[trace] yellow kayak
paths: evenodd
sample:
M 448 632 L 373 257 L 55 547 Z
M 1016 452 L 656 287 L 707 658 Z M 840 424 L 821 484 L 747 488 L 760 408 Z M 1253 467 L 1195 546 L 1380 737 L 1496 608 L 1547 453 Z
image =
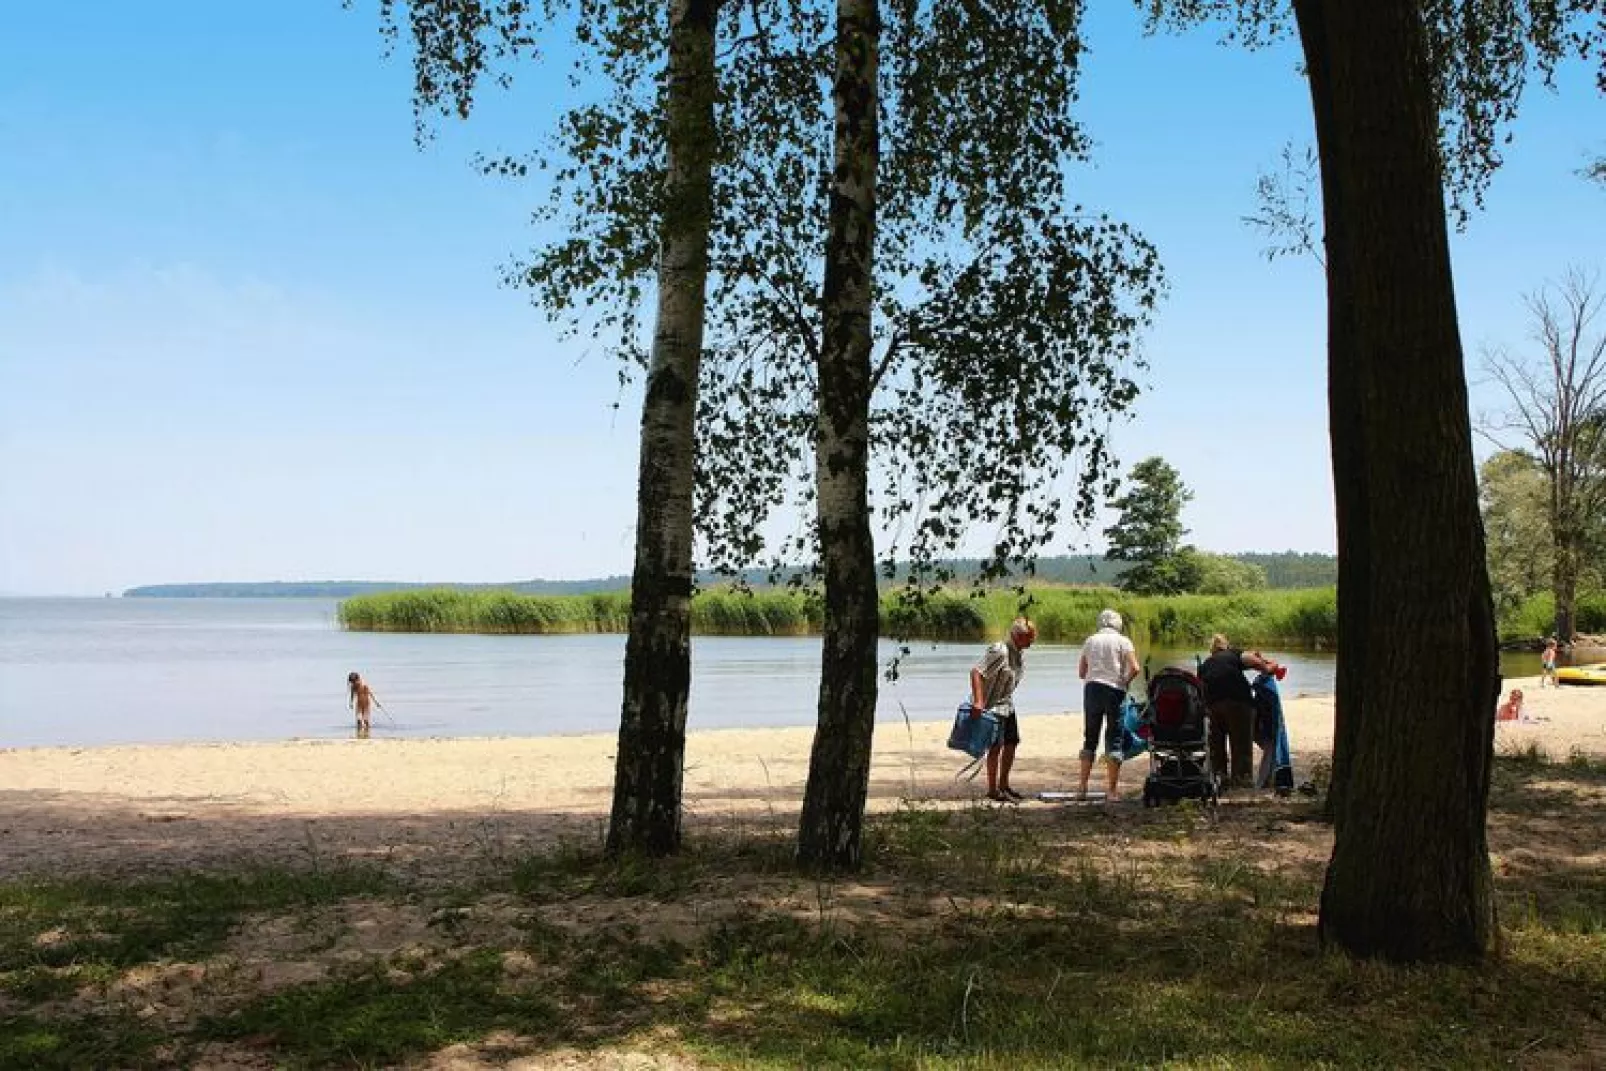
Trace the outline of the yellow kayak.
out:
M 1606 662 L 1588 665 L 1560 668 L 1556 672 L 1556 681 L 1561 684 L 1588 685 L 1606 685 Z

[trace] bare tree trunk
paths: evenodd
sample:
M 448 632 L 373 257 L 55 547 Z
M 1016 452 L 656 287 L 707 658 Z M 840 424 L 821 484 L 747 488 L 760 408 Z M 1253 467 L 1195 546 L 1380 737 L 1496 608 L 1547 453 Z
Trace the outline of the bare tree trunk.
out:
M 823 293 L 823 334 L 819 368 L 819 401 L 816 451 L 818 516 L 825 585 L 822 666 L 817 723 L 798 838 L 798 860 L 805 867 L 837 870 L 859 865 L 876 699 L 877 587 L 868 498 L 869 407 L 871 391 L 872 266 L 876 221 L 876 183 L 878 159 L 877 71 L 880 26 L 877 0 L 838 0 L 835 81 L 835 153 Z
M 1578 572 L 1576 555 L 1581 536 L 1576 510 L 1577 492 L 1573 479 L 1575 462 L 1573 451 L 1576 423 L 1567 367 L 1559 346 L 1552 344 L 1550 353 L 1556 397 L 1554 405 L 1556 430 L 1550 456 L 1550 516 L 1553 550 L 1552 570 L 1553 618 L 1554 634 L 1560 644 L 1570 644 L 1574 633 L 1574 610 Z M 1541 322 L 1541 333 L 1547 338 L 1552 337 L 1549 325 Z
M 1575 527 L 1563 534 L 1558 526 L 1555 530 L 1552 586 L 1555 604 L 1554 623 L 1555 635 L 1560 644 L 1569 644 L 1575 636 L 1575 609 L 1578 574 L 1577 548 L 1582 540 L 1581 532 Z
M 657 309 L 652 354 L 642 411 L 635 565 L 608 851 L 668 854 L 679 848 L 686 716 L 690 679 L 690 602 L 693 584 L 693 491 L 696 454 L 695 413 L 699 366 L 703 347 L 714 150 L 715 36 L 716 0 L 673 0 L 670 12 L 667 112 L 668 132 L 665 209 L 661 224 Z
M 1311 86 L 1322 165 L 1329 296 L 1329 392 L 1339 555 L 1339 651 L 1334 797 L 1335 845 L 1322 897 L 1320 931 L 1324 943 L 1360 955 L 1407 961 L 1478 959 L 1497 942 L 1485 826 L 1498 666 L 1436 144 L 1436 122 L 1419 0 L 1294 0 Z
M 1606 457 L 1602 453 L 1601 430 L 1606 424 L 1606 334 L 1591 337 L 1591 328 L 1606 306 L 1606 298 L 1596 296 L 1596 278 L 1573 267 L 1556 288 L 1560 306 L 1553 305 L 1551 286 L 1527 297 L 1537 339 L 1544 350 L 1544 371 L 1537 371 L 1530 360 L 1496 351 L 1486 358 L 1486 366 L 1508 395 L 1513 406 L 1498 428 L 1518 433 L 1543 470 L 1548 486 L 1547 518 L 1553 554 L 1550 581 L 1554 602 L 1553 633 L 1563 645 L 1574 640 L 1576 600 L 1580 572 L 1591 550 L 1590 523 L 1606 511 Z

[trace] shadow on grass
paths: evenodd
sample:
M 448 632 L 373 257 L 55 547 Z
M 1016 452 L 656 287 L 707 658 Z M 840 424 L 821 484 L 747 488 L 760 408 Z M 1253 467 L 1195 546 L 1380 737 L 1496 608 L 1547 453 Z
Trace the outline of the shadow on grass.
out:
M 20 1014 L 0 1015 L 0 1068 L 44 1071 L 98 1068 L 142 1068 L 163 1066 L 158 1050 L 163 1040 L 158 1029 L 128 1014 L 82 1015 L 67 1019 Z
M 257 1044 L 287 1066 L 387 1063 L 495 1035 L 501 1056 L 540 1054 L 559 1047 L 666 1045 L 712 1064 L 825 1067 L 1338 1066 L 1490 1066 L 1545 1053 L 1572 1065 L 1599 1055 L 1606 941 L 1557 928 L 1565 919 L 1538 907 L 1511 929 L 1505 958 L 1481 968 L 1397 968 L 1321 955 L 1313 931 L 1320 866 L 1281 868 L 1257 852 L 1272 821 L 1246 812 L 1232 825 L 1182 813 L 1142 815 L 1177 841 L 1177 853 L 1127 865 L 1110 853 L 1136 841 L 1088 837 L 1105 816 L 910 810 L 875 820 L 872 863 L 850 883 L 892 904 L 922 899 L 935 909 L 867 923 L 833 894 L 813 910 L 747 901 L 684 942 L 662 940 L 637 922 L 578 930 L 548 920 L 567 899 L 641 900 L 639 921 L 679 897 L 706 897 L 726 883 L 779 880 L 787 846 L 701 844 L 662 868 L 566 849 L 527 861 L 514 878 L 531 907 L 518 946 L 395 977 L 383 971 L 261 1000 L 201 1026 L 203 1037 Z M 400 1007 L 425 1026 L 388 1030 Z
M 94 1068 L 155 1066 L 162 1032 L 123 1011 L 87 1012 L 80 1008 L 59 1016 L 41 1016 L 36 1012 L 92 986 L 103 988 L 131 968 L 176 958 L 197 959 L 215 953 L 248 913 L 291 912 L 386 890 L 389 881 L 376 868 L 341 866 L 327 870 L 296 872 L 264 869 L 230 874 L 201 874 L 140 882 L 82 881 L 0 883 L 0 1068 Z M 12 1003 L 32 1011 L 13 1011 Z
M 266 869 L 227 874 L 200 874 L 141 882 L 66 881 L 62 882 L 24 882 L 0 886 L 0 975 L 7 977 L 36 967 L 71 967 L 89 971 L 129 967 L 163 958 L 203 956 L 215 950 L 247 913 L 292 910 L 385 890 L 388 881 L 377 868 L 343 865 L 331 869 L 305 872 Z
M 578 837 L 508 861 L 499 887 L 403 887 L 370 871 L 190 876 L 140 885 L 81 882 L 0 886 L 0 915 L 8 924 L 0 958 L 0 1067 L 181 1066 L 211 1046 L 281 1067 L 389 1066 L 424 1059 L 455 1045 L 487 1063 L 574 1049 L 642 1048 L 709 1065 L 1018 1068 L 1180 1065 L 1225 1067 L 1585 1065 L 1606 1061 L 1606 881 L 1570 843 L 1547 843 L 1546 829 L 1592 830 L 1606 770 L 1521 756 L 1497 761 L 1490 828 L 1508 843 L 1496 881 L 1506 930 L 1505 955 L 1481 968 L 1401 968 L 1322 955 L 1315 938 L 1315 905 L 1331 834 L 1310 803 L 1266 801 L 1206 812 L 1202 809 L 907 808 L 871 819 L 862 873 L 830 882 L 793 873 L 789 829 L 695 837 L 675 860 L 601 859 L 593 841 Z M 429 944 L 341 965 L 316 982 L 231 993 L 167 1028 L 111 1013 L 86 1016 L 57 1004 L 86 977 L 170 956 L 207 956 L 245 914 L 294 915 L 341 898 L 391 895 L 431 904 L 472 905 L 492 894 L 512 905 L 507 935 L 441 926 Z
M 1317 955 L 1307 927 L 1220 914 L 1208 902 L 1183 899 L 1167 917 L 1136 919 L 1112 900 L 1105 913 L 1073 920 L 1031 916 L 1019 908 L 950 918 L 918 938 L 768 914 L 719 924 L 693 945 L 683 946 L 597 933 L 577 936 L 535 925 L 519 951 L 541 964 L 534 974 L 512 977 L 496 954 L 480 951 L 401 981 L 382 971 L 271 996 L 199 1027 L 200 1037 L 255 1044 L 286 1067 L 358 1066 L 393 1063 L 499 1032 L 502 1055 L 537 1055 L 557 1047 L 603 1046 L 657 1038 L 711 1063 L 809 1067 L 1039 1067 L 1195 1065 L 1218 1066 L 1490 1066 L 1547 1043 L 1564 1048 L 1598 1024 L 1600 947 L 1590 957 L 1554 962 L 1545 941 L 1522 939 L 1513 959 L 1483 970 L 1402 970 Z

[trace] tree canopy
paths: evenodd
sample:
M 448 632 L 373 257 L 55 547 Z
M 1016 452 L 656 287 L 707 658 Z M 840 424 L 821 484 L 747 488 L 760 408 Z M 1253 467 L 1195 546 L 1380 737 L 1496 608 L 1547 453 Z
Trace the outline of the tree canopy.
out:
M 1574 631 L 1573 608 L 1580 572 L 1590 558 L 1592 525 L 1606 512 L 1606 362 L 1606 292 L 1600 289 L 1598 276 L 1573 268 L 1559 281 L 1528 297 L 1535 347 L 1525 352 L 1498 347 L 1485 352 L 1484 367 L 1506 394 L 1507 408 L 1486 418 L 1486 433 L 1506 447 L 1518 447 L 1533 459 L 1544 479 L 1552 590 L 1555 600 L 1555 634 L 1566 643 Z
M 1186 533 L 1181 520 L 1182 508 L 1193 496 L 1183 483 L 1179 472 L 1160 457 L 1151 457 L 1138 462 L 1132 469 L 1123 495 L 1112 500 L 1111 506 L 1120 512 L 1118 520 L 1103 531 L 1108 542 L 1107 559 L 1132 563 L 1117 581 L 1121 589 L 1138 594 L 1176 594 L 1196 589 L 1200 581 L 1201 561 L 1191 547 L 1183 547 L 1182 538 Z

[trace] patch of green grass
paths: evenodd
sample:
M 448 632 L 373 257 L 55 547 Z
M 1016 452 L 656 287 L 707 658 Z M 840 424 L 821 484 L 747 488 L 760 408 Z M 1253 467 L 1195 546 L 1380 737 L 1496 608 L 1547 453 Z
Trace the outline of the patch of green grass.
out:
M 171 1062 L 160 1058 L 157 1051 L 162 1039 L 156 1030 L 131 1016 L 104 1014 L 74 1015 L 71 1019 L 46 1019 L 23 1015 L 0 1016 L 0 1071 L 83 1071 L 87 1069 L 171 1066 Z
M 275 1064 L 290 1069 L 388 1065 L 456 1043 L 477 1040 L 496 1030 L 545 1036 L 561 1023 L 557 1008 L 548 994 L 508 987 L 499 954 L 480 949 L 397 982 L 387 975 L 387 967 L 380 963 L 348 978 L 289 988 L 254 1001 L 231 1014 L 203 1020 L 195 1035 L 204 1040 L 241 1042 L 270 1051 Z
M 1509 770 L 1521 773 L 1529 773 L 1550 766 L 1553 759 L 1543 745 L 1535 739 L 1516 744 L 1509 744 L 1499 749 L 1496 754 L 1497 767 L 1503 766 Z
M 1606 759 L 1575 747 L 1570 750 L 1566 763 L 1568 770 L 1575 774 L 1580 774 L 1597 779 L 1606 780 Z
M 94 880 L 0 883 L 0 987 L 40 983 L 14 982 L 12 976 L 39 968 L 123 968 L 173 955 L 202 955 L 222 942 L 244 914 L 325 903 L 382 890 L 387 881 L 377 868 L 344 867 L 317 871 L 262 870 L 225 874 L 196 874 L 151 881 L 110 882 Z
M 55 968 L 40 965 L 0 973 L 0 992 L 31 1004 L 39 1004 L 72 996 L 86 985 L 103 984 L 113 975 L 108 969 L 94 967 L 76 968 Z
M 1495 754 L 1491 778 L 1491 809 L 1526 810 L 1566 807 L 1575 803 L 1573 793 L 1557 787 L 1572 784 L 1595 786 L 1606 784 L 1606 760 L 1574 748 L 1565 761 L 1557 761 L 1540 743 L 1529 741 L 1523 744 L 1505 747 Z
M 514 891 L 524 898 L 535 900 L 557 900 L 599 895 L 620 898 L 650 898 L 662 901 L 678 900 L 708 881 L 710 874 L 722 872 L 777 873 L 789 870 L 791 841 L 773 837 L 749 837 L 740 839 L 688 840 L 679 854 L 661 859 L 631 854 L 608 856 L 599 846 L 562 842 L 514 861 L 508 875 Z
M 908 940 L 867 930 L 830 935 L 792 919 L 771 918 L 719 930 L 695 956 L 697 987 L 679 1000 L 681 1034 L 696 1049 L 722 1063 L 780 1067 L 1126 1067 L 1488 1066 L 1503 1061 L 1538 1034 L 1527 1021 L 1497 1011 L 1486 989 L 1517 987 L 1521 1009 L 1554 982 L 1529 983 L 1498 966 L 1490 971 L 1408 971 L 1319 956 L 1309 934 L 1263 925 L 1201 925 L 1197 903 L 1187 902 L 1174 920 L 1156 920 L 1129 934 L 1105 919 L 1037 921 L 1003 914 L 969 920 L 937 937 Z M 1589 997 L 1581 991 L 1549 1015 L 1588 1021 Z

